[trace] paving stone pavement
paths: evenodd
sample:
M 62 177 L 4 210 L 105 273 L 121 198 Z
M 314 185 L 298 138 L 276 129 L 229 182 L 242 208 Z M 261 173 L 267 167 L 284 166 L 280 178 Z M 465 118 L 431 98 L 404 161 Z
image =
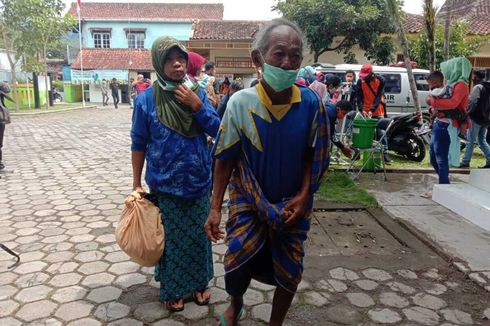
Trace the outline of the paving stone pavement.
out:
M 0 242 L 21 253 L 21 264 L 11 269 L 7 268 L 14 261 L 5 253 L 0 251 L 0 325 L 168 325 L 216 325 L 216 317 L 226 309 L 227 294 L 224 290 L 223 264 L 224 244 L 213 245 L 216 278 L 210 284 L 212 296 L 211 305 L 202 307 L 187 301 L 184 312 L 171 314 L 158 303 L 158 284 L 152 278 L 153 268 L 144 268 L 130 261 L 115 243 L 114 228 L 132 183 L 129 147 L 130 109 L 120 109 L 92 109 L 30 117 L 14 117 L 11 125 L 7 126 L 4 155 L 7 171 L 0 175 Z M 476 286 L 461 274 L 440 263 L 422 269 L 402 259 L 394 264 L 353 255 L 343 259 L 320 257 L 308 257 L 305 261 L 305 276 L 284 325 L 482 325 L 490 318 L 490 300 L 487 293 Z M 273 287 L 254 282 L 245 297 L 246 313 L 240 325 L 266 325 L 271 309 Z

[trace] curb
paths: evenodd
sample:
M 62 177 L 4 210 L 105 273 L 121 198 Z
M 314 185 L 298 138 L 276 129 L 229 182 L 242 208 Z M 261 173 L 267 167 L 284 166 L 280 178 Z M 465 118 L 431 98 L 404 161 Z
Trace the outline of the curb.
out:
M 90 109 L 97 108 L 97 105 L 91 105 L 83 107 L 83 106 L 68 108 L 50 111 L 46 111 L 41 109 L 38 113 L 37 110 L 33 112 L 10 112 L 11 117 L 12 116 L 32 116 L 46 114 L 50 114 L 77 110 L 86 109 Z
M 392 169 L 387 168 L 385 173 L 425 173 L 427 174 L 436 172 L 432 169 L 427 168 L 419 169 L 410 168 L 404 169 L 400 169 L 396 168 Z M 470 174 L 471 169 L 452 168 L 454 169 L 450 169 L 450 173 L 457 174 Z M 331 169 L 335 171 L 346 172 L 349 170 L 346 168 L 333 168 Z M 369 171 L 365 171 L 367 172 L 362 172 L 362 174 L 374 173 L 375 172 Z M 377 171 L 376 173 L 381 173 L 384 171 L 380 170 L 382 171 Z
M 473 271 L 468 267 L 466 262 L 460 258 L 452 255 L 446 251 L 434 241 L 432 240 L 421 231 L 407 221 L 398 217 L 382 208 L 382 211 L 391 218 L 403 228 L 445 260 L 452 266 L 454 267 L 479 286 L 488 292 L 490 292 L 490 279 L 488 279 L 484 276 L 478 271 Z M 368 211 L 372 211 L 369 208 Z

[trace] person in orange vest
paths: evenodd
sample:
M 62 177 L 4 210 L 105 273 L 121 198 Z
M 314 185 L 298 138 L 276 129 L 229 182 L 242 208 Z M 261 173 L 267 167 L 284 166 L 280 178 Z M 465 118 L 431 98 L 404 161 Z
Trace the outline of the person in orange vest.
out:
M 356 86 L 358 107 L 363 116 L 378 119 L 386 117 L 386 109 L 384 91 L 385 82 L 383 77 L 374 74 L 373 68 L 371 64 L 366 64 L 362 66 L 359 75 L 359 79 Z M 388 163 L 391 161 L 388 156 L 388 141 L 385 137 L 383 143 L 384 147 L 384 151 L 383 153 L 385 162 Z M 385 132 L 380 130 L 381 133 Z

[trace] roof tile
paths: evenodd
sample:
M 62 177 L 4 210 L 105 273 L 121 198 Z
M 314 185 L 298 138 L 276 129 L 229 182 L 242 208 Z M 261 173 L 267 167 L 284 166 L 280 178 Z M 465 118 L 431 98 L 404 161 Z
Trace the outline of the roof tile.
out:
M 214 19 L 219 20 L 223 19 L 223 4 L 215 4 L 165 3 L 122 3 L 82 2 L 81 9 L 81 18 L 87 20 L 126 20 L 130 19 L 133 21 L 191 21 L 195 19 Z M 77 5 L 75 1 L 71 6 L 68 12 L 77 18 Z
M 262 21 L 239 21 L 223 20 L 219 21 L 201 20 L 194 23 L 193 28 L 193 34 L 190 40 L 251 40 L 255 34 L 264 22 Z
M 110 70 L 126 69 L 131 70 L 152 71 L 153 69 L 150 50 L 144 49 L 100 49 L 86 48 L 82 50 L 83 52 L 83 68 L 89 70 L 101 70 L 105 69 Z M 80 53 L 72 65 L 72 69 L 80 69 Z

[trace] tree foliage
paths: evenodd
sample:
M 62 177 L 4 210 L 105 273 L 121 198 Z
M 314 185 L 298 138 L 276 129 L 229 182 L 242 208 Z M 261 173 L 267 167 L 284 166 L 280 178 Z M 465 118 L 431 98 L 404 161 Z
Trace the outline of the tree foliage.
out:
M 373 46 L 366 51 L 367 58 L 377 65 L 387 65 L 395 60 L 394 52 L 396 52 L 396 48 L 391 37 L 387 36 L 382 37 L 378 37 L 373 44 Z
M 384 33 L 392 33 L 394 28 L 386 12 L 386 2 L 382 0 L 349 0 L 345 1 L 331 0 L 284 0 L 277 3 L 275 9 L 281 12 L 284 17 L 297 23 L 305 34 L 315 61 L 318 61 L 318 57 L 325 52 L 332 51 L 346 54 L 346 58 L 353 58 L 349 54 L 350 50 L 355 44 L 365 51 L 369 51 L 373 59 L 378 59 L 377 55 L 385 53 L 376 53 L 373 47 L 381 42 L 386 47 L 388 39 L 380 41 L 380 35 Z M 340 43 L 334 43 L 340 38 Z M 386 56 L 380 61 L 386 61 Z
M 385 0 L 386 2 L 389 15 L 393 18 L 395 28 L 403 55 L 408 77 L 410 89 L 415 106 L 416 112 L 422 116 L 422 112 L 418 98 L 418 94 L 417 90 L 410 57 L 409 52 L 408 44 L 404 29 L 403 23 L 404 15 L 402 8 L 403 0 Z
M 44 72 L 47 82 L 47 64 L 46 60 L 50 49 L 58 48 L 63 38 L 75 25 L 75 19 L 70 15 L 63 15 L 64 5 L 63 0 L 1 0 L 2 22 L 4 27 L 9 30 L 12 36 L 12 44 L 18 58 L 24 58 L 23 70 L 37 73 Z
M 479 50 L 484 43 L 488 42 L 490 38 L 487 36 L 472 35 L 468 37 L 469 23 L 464 21 L 460 21 L 458 22 L 453 22 L 451 28 L 449 47 L 449 58 L 463 56 L 467 57 L 479 51 Z M 429 65 L 428 50 L 429 46 L 426 32 L 422 32 L 415 36 L 409 37 L 409 50 L 412 60 L 416 61 L 419 67 L 428 69 Z M 435 45 L 436 67 L 440 67 L 440 63 L 444 61 L 444 25 L 437 25 L 435 31 Z

